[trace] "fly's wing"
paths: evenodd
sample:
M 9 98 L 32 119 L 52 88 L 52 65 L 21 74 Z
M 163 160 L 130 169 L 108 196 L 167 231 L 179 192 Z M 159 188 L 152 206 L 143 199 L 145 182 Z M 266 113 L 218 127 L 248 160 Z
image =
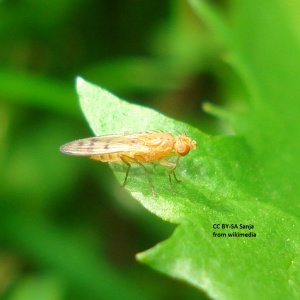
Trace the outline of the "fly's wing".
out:
M 143 144 L 139 139 L 140 134 L 126 134 L 122 135 L 108 135 L 96 137 L 87 138 L 74 141 L 61 146 L 60 151 L 66 154 L 73 155 L 82 156 L 86 156 L 106 154 L 124 152 L 135 151 L 139 152 L 148 151 L 150 148 Z

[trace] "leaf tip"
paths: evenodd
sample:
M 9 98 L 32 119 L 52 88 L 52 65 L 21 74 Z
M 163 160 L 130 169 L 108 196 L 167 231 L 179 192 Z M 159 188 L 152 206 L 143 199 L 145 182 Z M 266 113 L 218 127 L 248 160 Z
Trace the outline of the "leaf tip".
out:
M 143 262 L 145 258 L 144 252 L 139 252 L 141 253 L 137 253 L 135 256 L 136 260 L 140 262 Z
M 77 77 L 76 78 L 76 83 L 77 89 L 78 89 L 84 85 L 86 81 L 81 77 L 79 76 Z

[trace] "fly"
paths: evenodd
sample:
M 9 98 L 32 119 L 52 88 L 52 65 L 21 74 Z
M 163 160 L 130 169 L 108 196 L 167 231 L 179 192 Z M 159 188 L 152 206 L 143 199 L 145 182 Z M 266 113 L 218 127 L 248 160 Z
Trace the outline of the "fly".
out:
M 175 137 L 169 133 L 163 132 L 154 132 L 150 133 L 137 133 L 133 134 L 127 133 L 111 135 L 106 135 L 82 139 L 71 142 L 61 146 L 60 151 L 66 154 L 80 156 L 87 156 L 95 160 L 112 163 L 117 162 L 122 162 L 127 165 L 127 169 L 123 185 L 125 188 L 132 163 L 136 163 L 143 169 L 147 176 L 153 194 L 155 194 L 154 188 L 148 171 L 143 163 L 158 162 L 165 167 L 170 167 L 169 176 L 169 180 L 171 188 L 174 191 L 171 178 L 172 173 L 175 179 L 178 183 L 179 181 L 176 176 L 175 171 L 179 157 L 187 155 L 190 151 L 190 149 L 196 149 L 196 142 L 188 137 L 184 134 L 181 134 Z M 165 159 L 171 156 L 178 156 L 175 163 Z

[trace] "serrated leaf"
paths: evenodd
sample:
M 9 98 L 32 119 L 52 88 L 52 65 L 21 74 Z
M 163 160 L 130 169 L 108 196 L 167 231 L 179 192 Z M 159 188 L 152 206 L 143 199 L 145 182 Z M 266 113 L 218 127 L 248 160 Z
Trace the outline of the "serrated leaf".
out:
M 130 174 L 127 186 L 128 191 L 149 210 L 163 219 L 179 225 L 174 233 L 170 238 L 151 249 L 138 255 L 139 260 L 173 277 L 182 279 L 197 287 L 206 291 L 211 297 L 219 299 L 254 299 L 263 296 L 268 299 L 293 298 L 299 296 L 299 233 L 300 221 L 270 203 L 270 184 L 264 174 L 259 159 L 242 137 L 233 136 L 211 137 L 188 125 L 171 119 L 153 110 L 124 102 L 105 90 L 78 78 L 77 87 L 81 105 L 89 124 L 96 135 L 154 130 L 168 131 L 174 134 L 185 132 L 189 136 L 197 141 L 197 149 L 181 159 L 178 168 L 177 175 L 183 182 L 175 185 L 177 193 L 173 195 L 170 190 L 168 182 L 167 171 L 163 168 L 147 166 L 158 196 L 153 197 L 146 176 L 137 165 Z M 126 167 L 114 167 L 116 176 L 121 183 L 124 178 Z M 214 228 L 214 224 L 228 224 L 229 228 Z M 235 232 L 248 236 L 228 237 Z M 240 228 L 240 224 L 255 226 L 244 229 Z M 231 224 L 236 224 L 239 228 L 232 228 Z M 217 235 L 226 233 L 226 238 Z

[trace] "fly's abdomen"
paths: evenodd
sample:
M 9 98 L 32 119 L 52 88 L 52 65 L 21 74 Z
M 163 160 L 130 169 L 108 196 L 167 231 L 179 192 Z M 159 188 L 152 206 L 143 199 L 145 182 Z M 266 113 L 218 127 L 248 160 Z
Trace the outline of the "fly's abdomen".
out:
M 121 157 L 121 156 L 125 154 L 121 153 L 110 153 L 108 154 L 99 154 L 90 156 L 91 159 L 97 160 L 103 162 L 122 162 Z

